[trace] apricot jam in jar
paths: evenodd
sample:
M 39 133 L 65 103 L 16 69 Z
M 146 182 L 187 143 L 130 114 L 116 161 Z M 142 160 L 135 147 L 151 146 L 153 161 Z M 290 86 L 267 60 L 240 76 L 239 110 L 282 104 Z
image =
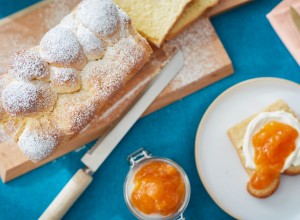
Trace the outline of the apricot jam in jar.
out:
M 166 158 L 156 157 L 152 157 L 150 153 L 143 149 L 140 149 L 127 157 L 130 163 L 130 170 L 125 180 L 124 187 L 124 194 L 126 203 L 131 212 L 139 219 L 147 219 L 152 220 L 161 219 L 165 220 L 172 219 L 184 219 L 183 213 L 188 204 L 190 196 L 190 184 L 187 176 L 183 169 L 175 162 Z

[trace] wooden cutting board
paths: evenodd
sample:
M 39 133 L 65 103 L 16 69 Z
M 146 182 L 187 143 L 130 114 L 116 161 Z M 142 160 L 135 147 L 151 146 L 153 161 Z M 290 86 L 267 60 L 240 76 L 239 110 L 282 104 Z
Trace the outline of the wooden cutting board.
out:
M 175 39 L 165 44 L 164 48 L 154 50 L 154 55 L 151 61 L 104 107 L 102 117 L 92 121 L 88 127 L 70 141 L 59 146 L 52 156 L 38 163 L 34 163 L 28 160 L 19 150 L 16 144 L 10 141 L 0 134 L 0 173 L 3 183 L 11 180 L 67 153 L 95 139 L 100 136 L 115 122 L 116 122 L 139 96 L 143 90 L 169 59 L 174 47 L 181 47 L 185 56 L 185 65 L 183 69 L 161 94 L 149 108 L 146 113 L 150 113 L 188 95 L 204 87 L 233 73 L 233 69 L 232 64 L 222 44 L 208 18 L 201 18 L 196 21 Z M 80 0 L 52 0 L 50 1 L 44 1 L 1 20 L 0 21 L 0 74 L 4 74 L 7 70 L 9 58 L 14 52 L 21 49 L 25 49 L 38 44 L 45 32 L 57 24 Z M 209 17 L 225 11 L 242 4 L 251 0 L 221 0 L 220 4 L 206 13 Z

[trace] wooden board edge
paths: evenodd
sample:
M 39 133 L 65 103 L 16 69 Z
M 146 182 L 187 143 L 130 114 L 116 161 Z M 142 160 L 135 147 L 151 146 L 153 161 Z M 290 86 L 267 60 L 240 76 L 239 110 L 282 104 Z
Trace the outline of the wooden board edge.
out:
M 214 7 L 207 10 L 204 14 L 204 16 L 206 16 L 210 18 L 226 12 L 240 6 L 245 4 L 248 3 L 252 2 L 254 0 L 244 0 L 238 4 L 234 1 L 227 1 L 224 3 L 218 5 Z

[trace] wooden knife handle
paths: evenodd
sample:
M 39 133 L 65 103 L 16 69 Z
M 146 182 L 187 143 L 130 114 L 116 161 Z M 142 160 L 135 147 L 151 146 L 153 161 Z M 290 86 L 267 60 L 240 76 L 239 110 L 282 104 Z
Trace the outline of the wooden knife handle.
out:
M 39 219 L 42 220 L 54 220 L 61 219 L 76 201 L 85 190 L 90 184 L 92 181 L 92 176 L 88 174 L 81 169 L 77 171 L 77 172 L 69 181 L 57 196 L 48 207 L 40 217 Z

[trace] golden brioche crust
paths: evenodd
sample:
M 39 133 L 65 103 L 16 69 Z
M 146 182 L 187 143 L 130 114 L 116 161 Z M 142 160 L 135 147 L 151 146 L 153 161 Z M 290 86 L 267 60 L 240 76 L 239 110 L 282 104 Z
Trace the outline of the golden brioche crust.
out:
M 0 105 L 0 125 L 3 129 L 19 146 L 22 152 L 33 161 L 38 161 L 50 155 L 61 142 L 67 141 L 82 129 L 88 125 L 92 118 L 96 117 L 101 107 L 105 105 L 109 100 L 148 60 L 152 51 L 149 45 L 131 26 L 130 18 L 110 0 L 84 0 L 54 28 L 47 32 L 41 41 L 39 46 L 17 53 L 13 58 L 10 72 L 1 77 L 4 83 L 0 83 L 1 100 Z
M 51 121 L 47 116 L 42 116 L 44 117 L 28 119 L 25 126 L 23 131 L 20 135 L 18 142 L 20 149 L 27 157 L 33 161 L 38 161 L 48 156 L 50 156 L 55 149 L 58 144 L 62 141 L 63 134 L 56 124 Z M 43 149 L 36 150 L 36 146 L 38 146 Z
M 9 70 L 11 75 L 18 79 L 20 79 L 23 81 L 28 81 L 36 79 L 47 81 L 49 80 L 49 67 L 48 63 L 43 60 L 40 55 L 38 47 L 34 47 L 27 50 L 23 50 L 19 51 L 14 55 L 12 56 Z
M 260 190 L 256 189 L 251 186 L 250 182 L 247 183 L 247 191 L 252 195 L 258 198 L 265 198 L 271 195 L 276 191 L 280 184 L 280 177 L 279 177 L 275 179 L 268 188 Z
M 51 79 L 50 77 L 52 89 L 53 88 L 57 93 L 71 93 L 80 90 L 81 86 L 81 77 L 79 71 L 75 69 L 71 68 L 65 68 L 51 67 L 50 69 L 51 75 Z
M 260 112 L 256 114 L 251 116 L 229 129 L 228 128 L 227 134 L 229 137 L 236 150 L 241 161 L 246 171 L 250 177 L 251 177 L 254 171 L 253 169 L 250 169 L 245 166 L 245 159 L 242 151 L 242 147 L 243 141 L 247 126 L 251 121 L 254 118 L 260 113 L 263 112 L 284 111 L 292 114 L 299 122 L 300 124 L 300 120 L 296 113 L 282 100 L 278 100 L 278 101 L 272 104 Z M 260 198 L 268 197 L 269 196 L 276 191 L 277 187 L 278 187 L 280 182 L 280 178 L 277 179 L 279 180 L 275 180 L 269 188 L 264 190 L 256 190 L 252 188 L 249 183 L 247 186 L 248 191 L 254 196 Z M 300 166 L 291 166 L 291 167 L 286 170 L 285 170 L 284 174 L 291 175 L 295 175 L 300 174 Z
M 66 67 L 75 68 L 79 70 L 82 70 L 86 64 L 87 60 L 82 47 L 79 42 L 75 34 L 69 29 L 58 27 L 54 27 L 45 34 L 40 43 L 40 50 L 41 56 L 45 61 L 54 66 L 61 67 Z

